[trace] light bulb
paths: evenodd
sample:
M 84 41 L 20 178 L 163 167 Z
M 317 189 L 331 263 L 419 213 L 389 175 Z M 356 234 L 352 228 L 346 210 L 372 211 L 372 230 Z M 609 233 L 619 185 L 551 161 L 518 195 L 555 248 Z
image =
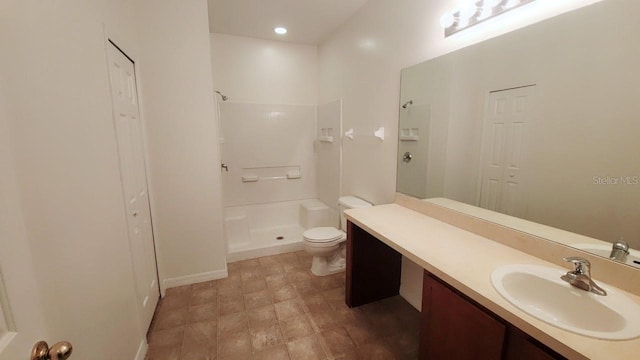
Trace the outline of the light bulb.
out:
M 478 8 L 475 3 L 470 3 L 463 5 L 460 9 L 460 17 L 463 19 L 470 19 L 475 16 L 478 11 Z
M 283 35 L 287 33 L 287 29 L 283 27 L 277 27 L 273 29 L 276 34 Z
M 448 12 L 444 14 L 443 14 L 440 19 L 440 24 L 444 29 L 448 28 L 454 24 L 455 22 L 455 18 L 453 14 L 454 13 Z

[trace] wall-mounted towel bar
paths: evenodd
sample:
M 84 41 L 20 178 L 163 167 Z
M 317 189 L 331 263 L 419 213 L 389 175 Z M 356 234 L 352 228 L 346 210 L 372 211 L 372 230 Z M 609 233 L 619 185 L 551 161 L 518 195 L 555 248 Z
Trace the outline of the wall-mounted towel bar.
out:
M 299 164 L 294 166 L 281 166 L 261 167 L 243 168 L 243 173 L 240 180 L 244 183 L 249 183 L 261 181 L 276 180 L 286 180 L 298 179 L 302 178 Z

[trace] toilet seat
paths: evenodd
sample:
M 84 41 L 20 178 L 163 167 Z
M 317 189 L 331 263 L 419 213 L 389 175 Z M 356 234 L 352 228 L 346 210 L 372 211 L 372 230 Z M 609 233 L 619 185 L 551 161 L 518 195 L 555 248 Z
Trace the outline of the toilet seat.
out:
M 344 232 L 337 229 L 333 227 L 319 227 L 306 230 L 303 234 L 304 240 L 313 243 L 322 243 L 335 242 L 333 241 L 344 239 L 346 235 Z

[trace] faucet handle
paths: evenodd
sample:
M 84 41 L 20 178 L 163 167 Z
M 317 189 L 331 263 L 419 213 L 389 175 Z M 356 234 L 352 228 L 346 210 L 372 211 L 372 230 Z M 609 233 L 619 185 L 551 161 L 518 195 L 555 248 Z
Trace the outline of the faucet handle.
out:
M 589 276 L 590 276 L 590 269 L 591 265 L 589 261 L 588 260 L 581 257 L 564 257 L 563 260 L 574 264 L 574 272 L 577 274 L 583 274 Z

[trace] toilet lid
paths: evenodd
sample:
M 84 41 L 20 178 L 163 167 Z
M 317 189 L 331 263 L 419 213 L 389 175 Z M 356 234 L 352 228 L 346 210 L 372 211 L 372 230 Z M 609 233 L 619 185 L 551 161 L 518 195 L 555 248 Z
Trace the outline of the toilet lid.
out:
M 313 242 L 324 242 L 333 241 L 341 238 L 345 235 L 343 232 L 333 227 L 319 227 L 313 228 L 308 230 L 303 233 L 303 237 L 307 240 Z

